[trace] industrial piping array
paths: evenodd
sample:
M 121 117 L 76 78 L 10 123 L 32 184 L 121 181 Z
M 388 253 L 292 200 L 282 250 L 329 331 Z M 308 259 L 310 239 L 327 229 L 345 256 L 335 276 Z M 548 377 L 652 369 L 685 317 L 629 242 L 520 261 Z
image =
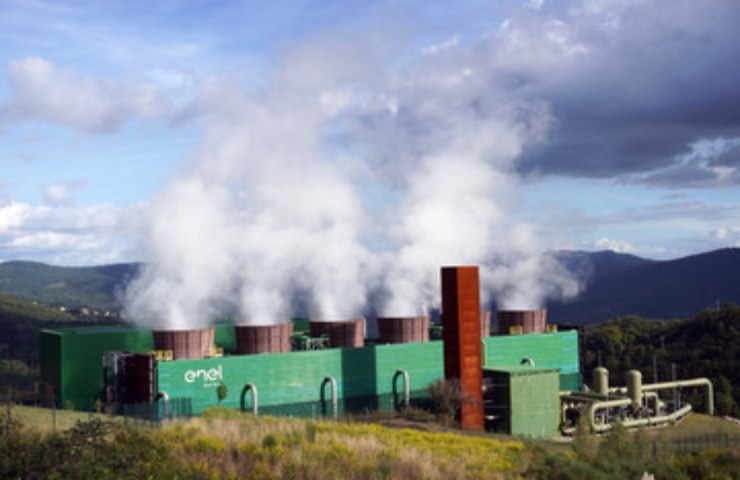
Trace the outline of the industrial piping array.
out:
M 594 380 L 593 391 L 586 392 L 578 391 L 562 392 L 560 396 L 561 400 L 561 432 L 567 435 L 574 434 L 579 417 L 585 414 L 590 430 L 597 433 L 605 432 L 613 428 L 617 422 L 628 428 L 644 426 L 655 426 L 674 422 L 686 416 L 692 409 L 691 404 L 681 404 L 679 389 L 686 387 L 705 387 L 707 391 L 707 414 L 714 415 L 714 400 L 712 383 L 706 378 L 699 378 L 650 384 L 642 384 L 642 375 L 639 371 L 631 370 L 627 372 L 627 386 L 610 388 L 608 370 L 598 366 L 594 371 Z M 670 400 L 662 399 L 659 392 L 672 389 L 674 394 Z

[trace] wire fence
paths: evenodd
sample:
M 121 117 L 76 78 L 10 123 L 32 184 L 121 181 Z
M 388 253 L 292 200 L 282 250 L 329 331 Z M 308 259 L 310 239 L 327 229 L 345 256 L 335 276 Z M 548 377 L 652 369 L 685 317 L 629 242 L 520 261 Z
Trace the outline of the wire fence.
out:
M 740 448 L 740 434 L 730 433 L 715 433 L 711 434 L 706 434 L 689 436 L 671 440 L 668 443 L 673 453 L 680 455 L 685 454 L 700 452 L 713 449 L 736 449 Z M 653 448 L 656 449 L 660 441 L 653 441 Z

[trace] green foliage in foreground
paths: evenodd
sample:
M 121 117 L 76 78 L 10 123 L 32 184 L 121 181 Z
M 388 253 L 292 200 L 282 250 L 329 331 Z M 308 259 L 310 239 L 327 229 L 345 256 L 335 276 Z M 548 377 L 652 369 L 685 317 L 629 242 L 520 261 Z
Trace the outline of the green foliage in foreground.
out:
M 652 383 L 654 358 L 659 382 L 664 382 L 672 379 L 671 364 L 676 364 L 676 379 L 708 377 L 714 385 L 716 410 L 720 414 L 740 417 L 740 405 L 736 402 L 740 397 L 740 306 L 729 304 L 720 309 L 707 310 L 688 321 L 676 321 L 649 320 L 633 316 L 617 318 L 586 329 L 583 341 L 584 351 L 583 370 L 587 380 L 598 363 L 598 356 L 601 351 L 602 363 L 610 372 L 610 382 L 615 385 L 625 385 L 626 372 L 631 369 L 641 370 L 644 383 Z M 699 412 L 706 408 L 702 391 L 685 392 L 683 398 Z
M 256 417 L 216 408 L 200 418 L 159 428 L 128 427 L 99 420 L 81 422 L 63 433 L 43 434 L 24 428 L 15 420 L 0 416 L 0 479 L 82 478 L 131 479 L 387 479 L 393 478 L 458 479 L 513 478 L 580 479 L 640 478 L 644 471 L 656 474 L 656 478 L 732 478 L 740 468 L 740 456 L 719 451 L 675 457 L 668 452 L 653 452 L 644 437 L 631 437 L 620 429 L 599 444 L 591 437 L 580 437 L 570 446 L 553 447 L 546 443 L 530 443 L 451 433 L 432 433 L 409 429 L 392 429 L 375 424 L 322 422 L 270 417 Z
M 530 477 L 541 479 L 570 479 L 599 480 L 641 478 L 644 473 L 648 473 L 659 479 L 689 480 L 694 479 L 733 479 L 740 470 L 740 456 L 730 451 L 710 451 L 679 456 L 673 454 L 668 444 L 651 443 L 643 431 L 630 434 L 619 423 L 607 437 L 601 440 L 587 433 L 584 421 L 577 431 L 571 450 L 554 453 L 540 446 L 534 446 L 535 454 L 527 472 Z

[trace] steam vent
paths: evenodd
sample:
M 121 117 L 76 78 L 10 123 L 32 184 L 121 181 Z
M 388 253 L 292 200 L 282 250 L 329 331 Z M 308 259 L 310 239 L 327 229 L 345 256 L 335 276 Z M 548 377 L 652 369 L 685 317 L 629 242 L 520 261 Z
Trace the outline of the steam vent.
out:
M 544 333 L 546 330 L 546 325 L 547 309 L 539 309 L 537 310 L 499 310 L 497 313 L 499 325 L 499 333 L 504 335 L 512 333 L 512 327 L 521 327 L 521 333 L 525 334 L 534 333 Z
M 208 356 L 214 344 L 214 331 L 213 326 L 201 329 L 179 330 L 154 330 L 153 332 L 155 347 L 158 350 L 169 350 L 173 352 L 173 359 L 200 359 Z
M 289 322 L 281 324 L 261 326 L 251 325 L 237 325 L 235 328 L 237 348 L 237 354 L 243 354 L 276 353 L 291 351 L 291 337 L 293 333 L 293 324 Z
M 398 343 L 421 342 L 428 342 L 429 338 L 430 316 L 419 316 L 417 317 L 378 317 L 377 319 L 381 343 Z
M 312 320 L 310 323 L 310 332 L 312 337 L 319 337 L 324 334 L 329 336 L 330 347 L 334 348 L 349 347 L 364 347 L 364 335 L 365 319 L 360 319 L 341 321 L 324 321 Z

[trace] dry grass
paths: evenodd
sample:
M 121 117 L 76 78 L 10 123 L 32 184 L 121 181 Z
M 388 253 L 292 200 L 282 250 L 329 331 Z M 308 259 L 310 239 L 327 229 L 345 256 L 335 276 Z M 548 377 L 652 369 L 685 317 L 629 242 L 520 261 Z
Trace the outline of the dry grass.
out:
M 19 421 L 22 427 L 42 433 L 48 433 L 54 431 L 62 431 L 67 430 L 72 427 L 79 421 L 87 421 L 96 418 L 119 422 L 123 420 L 119 417 L 112 417 L 107 415 L 63 410 L 54 410 L 43 408 L 20 406 L 14 405 L 9 408 L 11 418 Z M 8 411 L 7 405 L 3 405 L 2 410 Z
M 732 434 L 736 435 L 740 434 L 740 426 L 732 423 L 720 417 L 695 413 L 688 416 L 675 424 L 660 428 L 645 430 L 645 434 L 652 439 L 657 439 L 670 440 L 682 438 L 715 434 Z
M 219 466 L 236 477 L 249 469 L 253 477 L 274 478 L 421 478 L 430 479 L 501 478 L 513 472 L 521 472 L 524 467 L 524 444 L 516 441 L 502 441 L 484 437 L 393 428 L 367 423 L 315 422 L 292 418 L 256 417 L 223 412 L 224 417 L 213 413 L 185 422 L 176 422 L 165 427 L 161 433 L 172 443 L 180 445 L 189 458 L 206 460 L 207 455 L 219 455 Z

